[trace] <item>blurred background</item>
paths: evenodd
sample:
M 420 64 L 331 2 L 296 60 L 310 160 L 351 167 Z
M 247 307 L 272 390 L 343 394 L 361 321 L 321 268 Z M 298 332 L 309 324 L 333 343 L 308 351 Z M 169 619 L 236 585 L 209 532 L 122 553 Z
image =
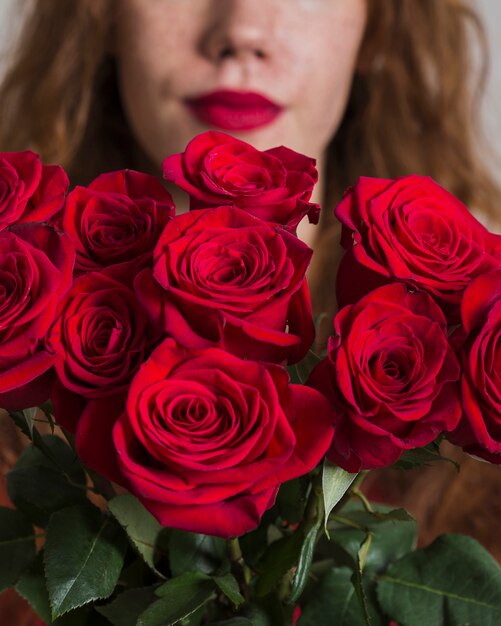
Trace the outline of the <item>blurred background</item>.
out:
M 500 35 L 501 23 L 501 0 L 473 0 L 483 20 L 487 31 L 490 54 L 490 63 L 486 95 L 483 102 L 483 115 L 485 123 L 485 133 L 498 156 L 501 156 L 501 39 Z M 29 6 L 29 2 L 16 0 L 0 0 L 0 76 L 7 60 L 9 51 L 15 39 L 22 17 L 22 7 Z M 493 169 L 501 182 L 501 157 Z

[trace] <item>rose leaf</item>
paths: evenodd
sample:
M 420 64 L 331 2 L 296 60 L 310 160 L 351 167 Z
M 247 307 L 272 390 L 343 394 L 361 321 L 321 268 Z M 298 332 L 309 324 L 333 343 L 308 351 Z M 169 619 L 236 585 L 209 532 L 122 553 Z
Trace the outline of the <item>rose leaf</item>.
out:
M 105 599 L 113 593 L 123 565 L 127 544 L 123 531 L 112 518 L 104 516 L 98 509 L 90 505 L 78 505 L 58 511 L 52 515 L 47 529 L 44 560 L 46 577 L 53 619 L 73 609 L 98 599 Z
M 429 546 L 407 555 L 390 565 L 379 578 L 377 586 L 377 593 L 382 609 L 402 626 L 440 626 L 444 624 L 482 624 L 482 626 L 496 626 L 501 623 L 501 568 L 488 552 L 474 539 L 459 535 L 445 535 L 440 537 Z

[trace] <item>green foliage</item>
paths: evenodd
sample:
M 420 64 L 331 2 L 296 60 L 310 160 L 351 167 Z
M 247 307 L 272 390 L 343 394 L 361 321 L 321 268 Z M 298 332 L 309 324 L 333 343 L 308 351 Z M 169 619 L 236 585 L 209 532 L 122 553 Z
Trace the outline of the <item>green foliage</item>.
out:
M 353 571 L 346 567 L 331 568 L 320 580 L 309 600 L 302 608 L 302 613 L 297 626 L 366 626 L 367 622 L 364 616 L 355 587 L 352 582 Z M 387 626 L 387 620 L 382 618 L 373 594 L 368 587 L 369 581 L 364 578 L 363 581 L 366 598 L 367 609 L 370 616 L 372 626 Z M 422 621 L 421 626 L 428 623 Z
M 290 377 L 292 384 L 304 384 L 307 380 L 311 372 L 314 368 L 322 359 L 314 352 L 310 350 L 302 361 L 288 367 Z
M 23 572 L 29 568 L 36 555 L 35 539 L 33 527 L 20 512 L 4 507 L 0 507 L 0 592 L 17 582 Z
M 318 534 L 321 524 L 321 520 L 319 520 L 314 525 L 307 533 L 304 539 L 300 554 L 296 572 L 293 579 L 288 603 L 292 604 L 296 603 L 302 594 L 307 582 L 314 554 Z
M 408 555 L 389 566 L 385 573 L 379 577 L 377 592 L 382 609 L 402 626 L 434 626 L 471 624 L 477 626 L 498 626 L 501 622 L 501 569 L 485 549 L 473 539 L 458 535 L 447 535 L 439 538 L 431 545 Z
M 73 451 L 60 437 L 49 435 L 41 438 L 43 449 L 31 445 L 23 452 L 12 471 L 7 474 L 9 496 L 19 510 L 23 512 L 36 526 L 44 527 L 48 524 L 51 514 L 56 511 L 69 506 L 85 502 L 86 498 L 86 477 L 78 459 Z
M 280 581 L 297 562 L 299 558 L 303 544 L 304 538 L 300 531 L 291 535 L 281 538 L 271 544 L 260 561 L 258 570 L 260 574 L 256 584 L 256 593 L 258 597 L 267 595 L 278 585 Z
M 171 574 L 177 576 L 186 572 L 195 571 L 201 572 L 207 574 L 212 574 L 218 571 L 229 571 L 229 564 L 227 556 L 227 548 L 225 540 L 207 535 L 174 530 L 170 536 L 169 541 L 169 559 Z
M 323 467 L 322 480 L 322 487 L 324 500 L 325 518 L 325 527 L 327 533 L 327 523 L 330 513 L 341 500 L 352 484 L 358 474 L 349 473 L 325 459 Z
M 206 575 L 200 573 L 190 572 L 168 581 L 155 590 L 155 594 L 160 598 L 151 604 L 140 616 L 137 622 L 137 626 L 170 626 L 192 614 L 214 596 L 215 588 L 214 582 Z
M 46 577 L 53 619 L 73 609 L 98 599 L 108 598 L 114 591 L 122 567 L 127 544 L 122 530 L 112 519 L 102 514 L 95 508 L 89 505 L 85 505 L 64 509 L 53 514 L 48 525 L 44 556 Z
M 70 611 L 56 620 L 52 621 L 50 608 L 49 597 L 45 581 L 43 559 L 43 550 L 41 550 L 29 569 L 21 577 L 15 587 L 19 595 L 23 597 L 43 620 L 47 626 L 86 626 L 88 622 L 89 617 L 87 608 L 83 610 Z M 91 625 L 94 626 L 94 620 Z
M 163 528 L 159 523 L 144 507 L 137 498 L 130 494 L 124 494 L 116 497 L 109 501 L 108 505 L 111 512 L 115 518 L 124 529 L 133 547 L 146 563 L 159 577 L 164 578 L 163 574 L 156 569 L 156 549 L 158 537 L 163 530 Z
M 439 461 L 451 463 L 459 473 L 460 469 L 459 463 L 447 457 L 442 456 L 440 453 L 438 444 L 434 442 L 427 446 L 406 451 L 395 464 L 394 467 L 407 470 L 430 464 Z
M 216 576 L 213 578 L 215 583 L 225 596 L 237 607 L 241 605 L 245 600 L 240 591 L 238 583 L 234 576 L 230 572 L 222 576 Z
M 277 499 L 277 504 L 280 515 L 282 519 L 291 524 L 297 523 L 302 519 L 306 503 L 306 499 L 309 482 L 308 476 L 305 476 L 283 483 L 280 487 Z
M 159 599 L 155 594 L 155 587 L 143 587 L 128 590 L 120 594 L 110 603 L 104 606 L 98 607 L 96 610 L 110 621 L 113 626 L 136 626 L 139 616 L 154 602 Z

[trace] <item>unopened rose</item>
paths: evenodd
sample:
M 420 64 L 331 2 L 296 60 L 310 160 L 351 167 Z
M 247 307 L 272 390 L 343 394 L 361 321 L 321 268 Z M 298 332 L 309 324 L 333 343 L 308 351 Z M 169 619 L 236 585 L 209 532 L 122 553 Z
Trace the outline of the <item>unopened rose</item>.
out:
M 10 409 L 25 408 L 38 405 L 47 399 L 50 389 L 50 371 L 55 357 L 45 346 L 45 338 L 54 318 L 58 302 L 70 286 L 74 257 L 74 251 L 69 239 L 49 226 L 38 224 L 21 224 L 0 232 L 0 406 Z
M 426 290 L 440 303 L 450 323 L 459 322 L 459 309 L 464 290 L 475 277 L 499 266 L 501 255 L 501 237 L 491 233 L 478 222 L 461 202 L 429 178 L 420 176 L 410 176 L 392 180 L 376 179 L 362 177 L 346 195 L 334 212 L 343 225 L 342 245 L 347 251 L 338 275 L 337 289 L 339 305 L 352 303 L 376 286 L 395 280 L 403 281 L 412 287 Z
M 113 400 L 94 400 L 88 405 L 79 422 L 76 437 L 77 449 L 84 463 L 131 490 L 162 525 L 224 537 L 238 536 L 255 528 L 264 512 L 273 505 L 280 484 L 310 471 L 320 462 L 332 438 L 332 414 L 328 401 L 318 392 L 303 386 L 290 384 L 287 372 L 281 366 L 241 360 L 219 349 L 189 351 L 168 338 L 153 353 L 132 380 L 124 410 Z
M 155 250 L 153 270 L 145 269 L 136 279 L 136 288 L 144 305 L 157 325 L 167 334 L 187 347 L 198 348 L 217 346 L 243 357 L 277 362 L 301 360 L 313 341 L 314 332 L 309 294 L 304 276 L 312 254 L 312 250 L 294 236 L 233 207 L 220 207 L 213 209 L 199 210 L 176 216 L 166 227 Z
M 243 209 L 261 219 L 286 226 L 292 231 L 306 214 L 313 223 L 318 223 L 319 205 L 309 202 L 318 175 L 315 165 L 315 160 L 284 147 L 279 147 L 261 152 L 247 143 L 220 132 L 209 131 L 194 138 L 187 146 L 185 152 L 167 157 L 163 163 L 163 178 L 173 182 L 189 194 L 192 209 L 206 208 L 212 206 L 231 205 Z
M 100 175 L 87 187 L 76 187 L 68 196 L 63 219 L 63 228 L 74 242 L 76 249 L 76 272 L 81 273 L 99 270 L 104 267 L 124 263 L 128 263 L 137 268 L 143 267 L 150 261 L 152 253 L 162 229 L 174 213 L 174 206 L 170 195 L 163 187 L 160 181 L 152 176 L 130 170 L 122 170 Z
M 0 231 L 12 224 L 23 222 L 43 222 L 48 221 L 61 210 L 69 183 L 66 173 L 60 166 L 47 166 L 42 164 L 38 155 L 31 151 L 20 152 L 0 152 Z
M 394 283 L 375 290 L 358 302 L 341 310 L 334 319 L 334 334 L 329 340 L 328 355 L 312 372 L 309 384 L 321 391 L 330 399 L 336 411 L 336 435 L 327 456 L 350 473 L 389 465 L 397 461 L 404 451 L 429 444 L 441 433 L 455 428 L 460 417 L 460 408 L 458 388 L 459 366 L 457 359 L 447 340 L 445 319 L 440 309 L 426 292 L 409 292 L 405 285 Z
M 461 381 L 463 416 L 457 430 L 450 434 L 451 441 L 464 448 L 467 452 L 481 457 L 493 463 L 501 464 L 501 268 L 491 273 L 477 278 L 465 292 L 461 310 L 463 327 L 467 335 L 460 354 L 463 369 Z

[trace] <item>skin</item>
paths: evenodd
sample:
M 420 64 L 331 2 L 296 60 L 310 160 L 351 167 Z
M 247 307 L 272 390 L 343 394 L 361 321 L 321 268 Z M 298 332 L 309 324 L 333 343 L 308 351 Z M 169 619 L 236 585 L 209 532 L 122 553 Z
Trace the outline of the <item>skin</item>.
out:
M 222 89 L 259 92 L 285 108 L 282 114 L 270 124 L 261 128 L 233 134 L 262 150 L 284 144 L 293 149 L 316 158 L 321 178 L 313 199 L 320 201 L 323 195 L 323 168 L 327 146 L 340 124 L 348 98 L 366 22 L 366 0 L 221 0 L 119 0 L 114 45 L 119 67 L 119 78 L 124 109 L 141 148 L 153 164 L 160 164 L 165 155 L 182 151 L 192 136 L 209 129 L 187 109 L 183 99 Z M 311 244 L 314 231 L 303 220 L 299 235 Z M 180 211 L 186 208 L 186 200 L 178 195 L 175 199 Z M 267 10 L 256 10 L 260 5 Z

